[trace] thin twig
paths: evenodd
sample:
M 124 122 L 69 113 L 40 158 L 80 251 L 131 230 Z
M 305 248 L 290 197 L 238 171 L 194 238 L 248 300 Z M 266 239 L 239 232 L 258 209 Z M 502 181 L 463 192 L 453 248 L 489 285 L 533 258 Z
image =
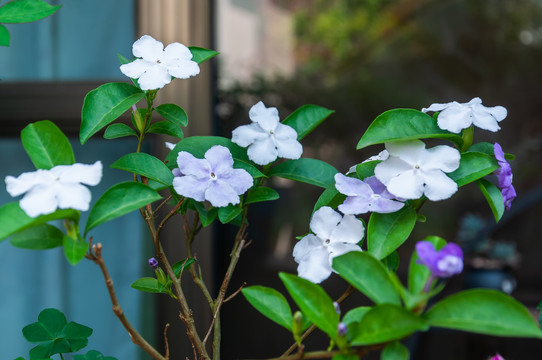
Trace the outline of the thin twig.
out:
M 165 359 L 168 360 L 169 360 L 169 345 L 167 336 L 167 332 L 170 326 L 170 324 L 168 323 L 166 323 L 163 334 L 164 335 L 165 349 Z
M 240 293 L 241 291 L 246 285 L 246 283 L 243 283 L 239 289 L 237 290 L 231 295 L 224 300 L 224 304 L 225 303 L 232 299 L 237 295 L 238 295 L 239 291 Z
M 169 195 L 166 199 L 155 208 L 152 215 L 155 215 L 158 210 L 163 206 L 170 200 L 172 199 L 172 195 Z
M 113 311 L 128 332 L 131 338 L 133 343 L 139 346 L 151 356 L 154 360 L 167 360 L 161 354 L 144 339 L 130 323 L 126 317 L 118 301 L 111 277 L 102 256 L 102 243 L 97 244 L 92 246 L 92 251 L 86 256 L 100 267 L 109 293 Z

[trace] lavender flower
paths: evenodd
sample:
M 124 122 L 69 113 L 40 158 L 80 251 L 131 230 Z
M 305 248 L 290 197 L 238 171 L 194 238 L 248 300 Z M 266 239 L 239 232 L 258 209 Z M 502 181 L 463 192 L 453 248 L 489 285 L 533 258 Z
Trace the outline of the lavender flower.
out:
M 463 268 L 463 256 L 462 249 L 457 245 L 453 243 L 450 243 L 444 246 L 441 250 L 437 251 L 432 243 L 427 241 L 421 241 L 416 244 L 417 255 L 419 259 L 417 263 L 424 265 L 430 270 L 432 276 L 431 281 L 435 278 L 447 278 L 462 272 Z
M 344 336 L 346 335 L 348 331 L 346 323 L 340 322 L 337 328 L 339 337 L 340 336 Z
M 233 158 L 228 148 L 219 145 L 215 145 L 205 152 L 204 159 L 198 159 L 188 152 L 182 151 L 178 154 L 177 161 L 179 168 L 173 171 L 175 177 L 172 184 L 176 192 L 180 195 L 200 201 L 208 200 L 214 207 L 224 207 L 230 204 L 238 204 L 240 201 L 239 196 L 246 192 L 253 184 L 253 179 L 251 175 L 243 169 L 237 169 L 233 168 Z
M 507 209 L 510 210 L 512 201 L 514 200 L 517 195 L 515 189 L 512 184 L 513 175 L 510 164 L 506 161 L 504 153 L 500 144 L 496 143 L 494 145 L 494 153 L 500 167 L 494 172 L 497 176 L 498 180 L 498 186 L 501 190 L 501 193 L 503 197 L 504 203 Z
M 351 215 L 361 214 L 369 212 L 386 213 L 392 213 L 402 208 L 404 203 L 397 201 L 393 195 L 387 191 L 386 186 L 383 184 L 374 176 L 361 180 L 338 173 L 335 176 L 335 186 L 340 193 L 347 195 L 346 199 L 338 208 L 342 213 Z
M 504 360 L 504 359 L 501 355 L 497 354 L 496 354 L 489 359 L 490 360 Z
M 153 257 L 152 257 L 148 259 L 148 265 L 155 270 L 158 268 L 158 261 Z

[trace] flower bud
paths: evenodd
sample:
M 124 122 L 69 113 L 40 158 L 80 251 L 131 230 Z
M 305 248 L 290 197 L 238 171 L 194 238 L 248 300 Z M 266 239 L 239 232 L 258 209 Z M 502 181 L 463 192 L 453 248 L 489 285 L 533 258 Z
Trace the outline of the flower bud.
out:
M 340 336 L 345 336 L 347 333 L 348 329 L 346 324 L 342 322 L 340 322 L 337 328 L 339 337 Z
M 336 313 L 339 314 L 341 313 L 340 306 L 338 302 L 333 302 L 333 304 L 335 308 Z
M 503 357 L 498 354 L 495 354 L 494 356 L 489 359 L 490 360 L 506 360 Z
M 152 257 L 148 259 L 148 265 L 155 270 L 158 268 L 158 261 L 153 257 Z

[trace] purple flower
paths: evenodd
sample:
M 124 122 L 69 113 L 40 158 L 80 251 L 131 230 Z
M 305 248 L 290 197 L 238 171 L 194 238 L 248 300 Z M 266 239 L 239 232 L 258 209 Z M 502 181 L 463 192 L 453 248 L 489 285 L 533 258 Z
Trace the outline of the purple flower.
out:
M 233 168 L 233 158 L 228 148 L 219 145 L 215 145 L 205 152 L 204 159 L 199 159 L 187 152 L 183 151 L 179 152 L 177 159 L 177 163 L 179 167 L 174 173 L 173 187 L 178 194 L 199 201 L 207 200 L 215 207 L 224 207 L 230 204 L 238 204 L 240 201 L 239 196 L 246 192 L 253 184 L 253 179 L 251 175 L 243 169 L 237 169 Z
M 510 210 L 511 204 L 517 195 L 515 189 L 512 184 L 513 175 L 510 164 L 506 161 L 504 153 L 500 144 L 496 143 L 494 145 L 494 153 L 500 167 L 494 172 L 497 176 L 498 180 L 498 186 L 501 190 L 501 193 L 503 197 L 504 203 L 507 209 Z
M 490 360 L 504 360 L 504 359 L 501 355 L 497 354 L 496 354 L 489 359 Z
M 152 268 L 156 270 L 158 267 L 158 261 L 153 257 L 152 257 L 148 259 L 148 265 Z
M 437 251 L 432 243 L 427 241 L 421 241 L 416 244 L 417 255 L 419 259 L 417 263 L 424 265 L 430 270 L 432 277 L 447 278 L 462 272 L 463 268 L 463 256 L 462 249 L 457 245 L 453 243 L 450 243 L 444 246 L 441 250 Z
M 346 323 L 340 322 L 337 328 L 339 337 L 340 336 L 344 336 L 346 335 L 348 331 Z
M 387 191 L 386 186 L 383 184 L 374 176 L 367 178 L 363 181 L 356 178 L 349 177 L 339 173 L 335 175 L 335 186 L 340 193 L 347 195 L 346 199 L 338 208 L 343 214 L 361 214 L 369 212 L 386 213 L 392 213 L 402 208 L 404 203 L 397 201 L 393 195 Z

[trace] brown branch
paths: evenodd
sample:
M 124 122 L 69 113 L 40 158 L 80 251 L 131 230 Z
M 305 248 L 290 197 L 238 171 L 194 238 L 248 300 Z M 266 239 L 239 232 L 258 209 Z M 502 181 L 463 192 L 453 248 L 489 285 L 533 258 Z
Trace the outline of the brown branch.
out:
M 165 349 L 165 359 L 168 360 L 169 360 L 169 345 L 167 336 L 167 332 L 170 326 L 170 325 L 168 322 L 165 326 L 163 334 L 164 335 Z
M 224 304 L 225 303 L 229 301 L 235 297 L 235 296 L 239 294 L 246 285 L 246 283 L 243 283 L 239 289 L 237 290 L 232 294 L 224 300 Z
M 130 323 L 126 317 L 118 301 L 112 280 L 102 256 L 102 243 L 97 244 L 92 246 L 92 251 L 86 256 L 100 267 L 105 281 L 112 305 L 113 312 L 119 319 L 129 334 L 133 343 L 139 346 L 155 360 L 168 360 L 163 356 L 144 339 Z

